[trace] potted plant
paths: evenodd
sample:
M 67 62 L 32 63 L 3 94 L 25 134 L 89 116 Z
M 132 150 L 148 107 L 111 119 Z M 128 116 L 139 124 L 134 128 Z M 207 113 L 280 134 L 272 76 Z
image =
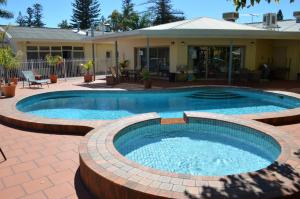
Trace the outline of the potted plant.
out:
M 92 69 L 93 65 L 93 61 L 91 60 L 87 62 L 88 63 L 82 64 L 80 65 L 86 70 L 86 74 L 84 76 L 84 82 L 88 83 L 93 81 L 93 75 L 90 74 L 90 70 Z
M 58 75 L 57 77 L 56 71 L 56 67 L 60 65 L 63 61 L 63 58 L 60 56 L 55 56 L 47 55 L 46 58 L 47 63 L 48 63 L 51 68 L 51 70 L 50 79 L 51 83 L 57 83 Z
M 143 69 L 142 72 L 142 79 L 144 83 L 144 88 L 147 89 L 151 89 L 152 85 L 152 82 L 150 78 L 150 73 L 148 69 Z
M 18 59 L 17 56 L 14 55 L 12 49 L 8 47 L 6 48 L 0 48 L 0 65 L 3 66 L 4 72 L 4 84 L 1 89 L 4 94 L 5 97 L 14 97 L 15 95 L 16 84 L 13 82 L 11 82 L 8 76 L 9 76 L 8 74 L 12 71 L 10 70 L 16 69 L 19 65 Z

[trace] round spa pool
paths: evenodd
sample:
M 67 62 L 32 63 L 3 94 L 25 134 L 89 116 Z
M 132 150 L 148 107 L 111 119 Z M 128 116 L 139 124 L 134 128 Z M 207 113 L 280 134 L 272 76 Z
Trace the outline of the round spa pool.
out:
M 250 172 L 256 171 L 267 167 L 273 163 L 279 156 L 281 152 L 280 145 L 270 136 L 251 128 L 236 124 L 216 120 L 204 119 L 199 119 L 195 120 L 191 119 L 188 124 L 183 124 L 163 125 L 155 123 L 136 124 L 121 131 L 114 139 L 114 146 L 122 155 L 131 160 L 140 164 L 155 169 L 175 173 L 203 176 L 220 176 Z
M 252 114 L 268 112 L 276 112 L 300 107 L 300 100 L 290 97 L 272 93 L 248 89 L 219 87 L 202 87 L 198 88 L 168 90 L 146 91 L 69 91 L 46 93 L 26 98 L 17 103 L 17 107 L 20 111 L 46 118 L 86 120 L 112 120 L 144 113 L 157 112 L 163 118 L 178 118 L 182 117 L 183 111 L 189 111 L 218 113 L 230 115 L 239 114 Z

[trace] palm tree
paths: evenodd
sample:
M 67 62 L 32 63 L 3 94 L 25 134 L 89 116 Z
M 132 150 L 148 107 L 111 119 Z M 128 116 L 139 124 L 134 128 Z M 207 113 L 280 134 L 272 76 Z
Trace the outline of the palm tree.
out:
M 2 9 L 0 9 L 0 18 L 4 18 L 9 19 L 14 17 L 13 13 L 12 13 L 9 11 Z M 7 1 L 8 0 L 0 0 L 0 5 L 6 5 Z

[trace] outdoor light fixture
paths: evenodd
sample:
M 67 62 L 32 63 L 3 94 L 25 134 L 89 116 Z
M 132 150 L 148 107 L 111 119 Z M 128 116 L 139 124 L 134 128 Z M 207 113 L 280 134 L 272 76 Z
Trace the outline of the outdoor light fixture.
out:
M 171 45 L 174 45 L 176 43 L 173 41 L 172 40 Z
M 181 46 L 185 46 L 185 42 L 183 40 L 181 43 Z

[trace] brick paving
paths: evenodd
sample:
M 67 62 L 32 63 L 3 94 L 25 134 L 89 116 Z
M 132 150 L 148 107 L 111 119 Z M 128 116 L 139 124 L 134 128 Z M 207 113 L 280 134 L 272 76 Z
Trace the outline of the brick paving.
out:
M 6 162 L 0 155 L 0 198 L 6 199 L 15 198 L 41 199 L 46 198 L 69 198 L 92 199 L 92 197 L 82 183 L 78 170 L 79 164 L 78 146 L 84 136 L 48 134 L 44 133 L 21 130 L 16 129 L 0 124 L 0 146 L 7 158 Z M 67 82 L 61 81 L 55 85 L 50 85 L 50 88 L 34 89 L 22 88 L 20 84 L 17 92 L 17 96 L 37 94 L 40 90 L 47 91 L 78 89 L 84 90 L 87 89 L 105 89 L 113 87 L 106 87 L 103 80 L 98 80 L 96 84 L 90 85 L 82 84 L 76 79 Z M 285 90 L 289 90 L 300 93 L 300 86 L 299 82 L 294 82 L 290 85 L 279 82 L 269 84 L 270 86 L 255 86 L 259 87 Z M 300 123 L 292 125 L 277 127 L 286 131 L 295 137 L 294 143 L 300 144 Z M 130 88 L 142 89 L 142 85 L 128 84 L 123 84 L 114 87 L 123 89 Z M 158 81 L 154 83 L 155 88 L 166 87 L 173 87 L 178 85 Z M 158 185 L 151 183 L 149 187 L 163 186 L 167 188 L 167 184 Z M 175 190 L 181 190 L 182 186 L 178 185 L 171 188 Z M 186 181 L 187 185 L 195 182 Z M 185 86 L 191 85 L 184 82 Z M 191 192 L 198 190 L 189 190 Z M 182 121 L 176 121 L 181 123 Z
M 1 156 L 0 171 L 0 198 L 6 199 L 15 198 L 36 198 L 40 199 L 45 198 L 85 198 L 89 199 L 92 198 L 83 185 L 79 177 L 78 172 L 79 165 L 78 146 L 83 137 L 81 136 L 54 135 L 50 134 L 45 134 L 14 129 L 0 124 L 0 145 L 7 158 L 5 162 Z

